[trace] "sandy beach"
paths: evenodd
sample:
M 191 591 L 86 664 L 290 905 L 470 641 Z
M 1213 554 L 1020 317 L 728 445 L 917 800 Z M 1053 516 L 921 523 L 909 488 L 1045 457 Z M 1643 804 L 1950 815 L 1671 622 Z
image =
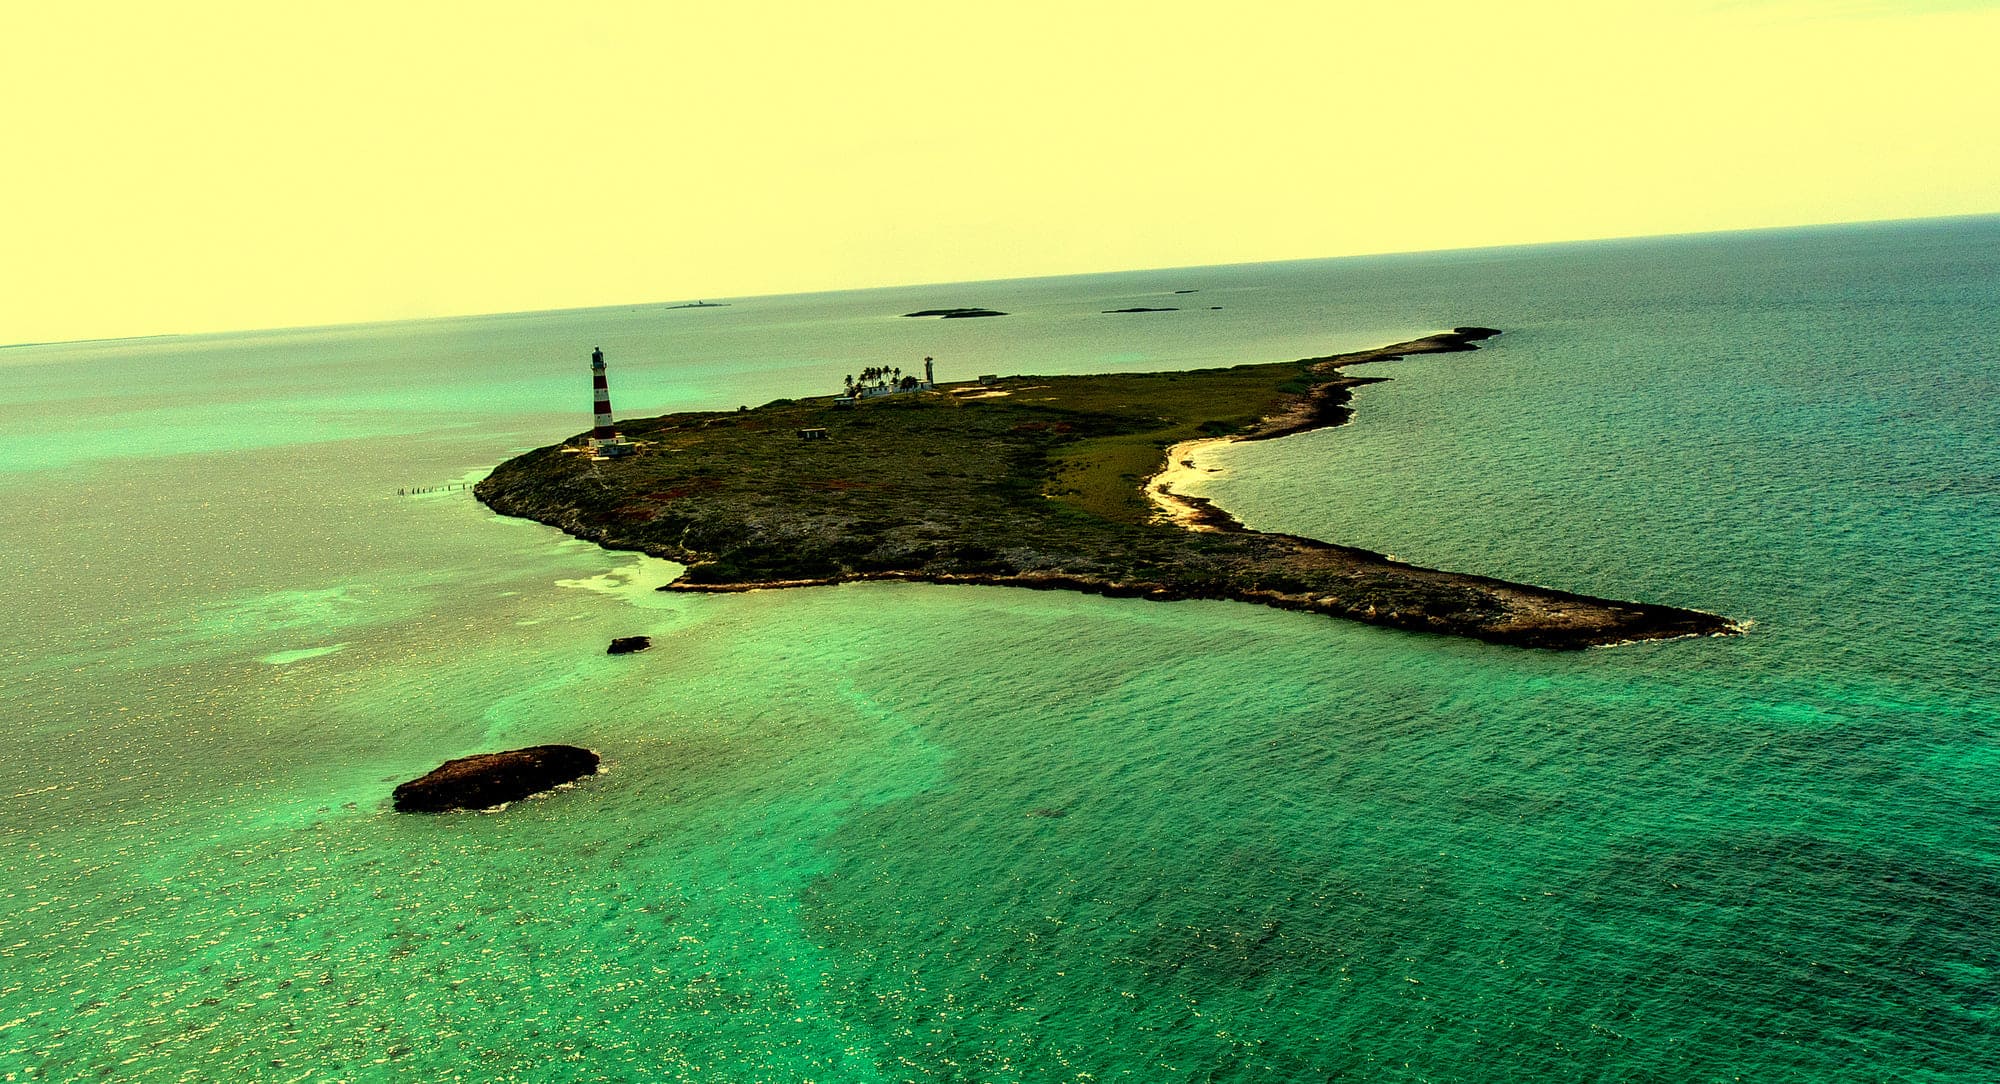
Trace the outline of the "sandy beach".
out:
M 1163 467 L 1146 482 L 1145 493 L 1158 509 L 1158 519 L 1193 531 L 1214 531 L 1222 528 L 1213 521 L 1218 512 L 1204 498 L 1185 497 L 1175 492 L 1175 487 L 1211 472 L 1208 468 L 1201 467 L 1196 457 L 1204 447 L 1232 442 L 1234 437 L 1213 437 L 1180 442 L 1169 447 Z

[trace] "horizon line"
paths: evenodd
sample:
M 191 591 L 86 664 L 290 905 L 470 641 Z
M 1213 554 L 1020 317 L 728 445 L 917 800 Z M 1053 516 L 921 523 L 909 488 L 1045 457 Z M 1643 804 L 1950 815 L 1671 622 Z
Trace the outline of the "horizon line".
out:
M 1640 240 L 1657 240 L 1997 218 L 2000 210 L 1962 214 L 1850 220 L 1651 234 L 1625 234 L 1541 241 L 1345 253 L 1331 256 L 1303 256 L 1200 264 L 1055 272 L 1035 275 L 915 282 L 895 282 L 760 294 L 710 294 L 697 299 L 718 304 L 832 293 L 929 287 L 973 286 L 1080 276 L 1186 271 L 1271 264 L 1552 247 Z M 275 332 L 326 331 L 404 323 L 589 312 L 594 310 L 675 305 L 690 307 L 695 299 L 667 300 L 654 299 L 557 308 L 444 313 L 383 319 L 345 320 L 319 324 L 257 326 L 1 343 L 0 350 Z

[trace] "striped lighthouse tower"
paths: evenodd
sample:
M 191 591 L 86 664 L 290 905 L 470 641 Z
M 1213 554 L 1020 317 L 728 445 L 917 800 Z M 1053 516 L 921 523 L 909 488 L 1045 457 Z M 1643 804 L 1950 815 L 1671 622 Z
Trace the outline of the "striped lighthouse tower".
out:
M 593 382 L 593 398 L 594 426 L 589 444 L 597 459 L 630 454 L 634 446 L 623 440 L 613 427 L 612 411 L 609 399 L 606 366 L 602 348 L 593 348 L 591 359 Z
M 594 444 L 616 440 L 608 391 L 606 365 L 602 348 L 593 348 L 591 369 L 593 375 L 594 427 L 592 438 Z

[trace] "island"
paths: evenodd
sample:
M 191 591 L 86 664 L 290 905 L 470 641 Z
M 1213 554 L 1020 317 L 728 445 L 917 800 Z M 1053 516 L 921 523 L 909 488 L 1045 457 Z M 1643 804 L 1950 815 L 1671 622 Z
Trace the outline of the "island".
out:
M 931 309 L 902 314 L 907 318 L 935 317 L 945 319 L 989 317 L 1007 316 L 1005 312 L 983 308 L 946 308 L 942 309 Z
M 421 777 L 397 786 L 391 795 L 396 812 L 441 812 L 486 809 L 512 802 L 595 773 L 599 765 L 599 755 L 587 749 L 565 745 L 544 745 L 496 753 L 481 754 L 450 760 Z
M 620 423 L 639 454 L 604 462 L 557 444 L 510 459 L 474 488 L 476 497 L 498 512 L 543 522 L 610 548 L 638 551 L 684 563 L 687 572 L 661 590 L 709 592 L 798 587 L 880 579 L 1066 590 L 1154 600 L 1225 599 L 1511 645 L 1564 649 L 1739 631 L 1724 617 L 1670 606 L 1619 601 L 1407 564 L 1365 549 L 1248 528 L 1209 502 L 1172 492 L 1195 441 L 1272 439 L 1347 421 L 1353 388 L 1382 379 L 1350 375 L 1343 370 L 1414 354 L 1471 351 L 1497 330 L 1466 327 L 1357 353 L 1195 371 L 993 379 L 837 406 L 834 397 L 782 399 L 748 411 L 679 413 Z
M 1178 307 L 1130 307 L 1111 310 L 1103 310 L 1103 314 L 1120 314 L 1179 311 Z

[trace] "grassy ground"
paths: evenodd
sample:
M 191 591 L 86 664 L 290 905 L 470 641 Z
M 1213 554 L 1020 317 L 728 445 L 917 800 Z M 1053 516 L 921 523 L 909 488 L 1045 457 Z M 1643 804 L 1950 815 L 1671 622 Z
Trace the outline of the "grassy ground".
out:
M 1161 468 L 1165 449 L 1184 440 L 1244 433 L 1320 380 L 1307 363 L 1297 362 L 1182 373 L 1141 374 L 1065 379 L 1044 392 L 1021 392 L 1025 398 L 1047 394 L 1071 409 L 1127 417 L 1146 429 L 1080 440 L 1051 455 L 1051 471 L 1045 487 L 1046 495 L 1105 518 L 1138 523 L 1150 518 L 1153 506 L 1142 495 L 1142 483 Z
M 641 443 L 641 454 L 608 462 L 548 448 L 521 461 L 531 475 L 502 467 L 484 489 L 574 505 L 590 520 L 616 520 L 622 540 L 688 560 L 695 581 L 724 583 L 761 577 L 806 578 L 914 567 L 938 572 L 1049 569 L 1137 572 L 1150 550 L 1185 546 L 1187 532 L 1155 523 L 1140 486 L 1163 462 L 1164 448 L 1180 440 L 1245 431 L 1317 379 L 1302 362 L 1185 373 L 1013 379 L 997 387 L 905 394 L 836 409 L 830 398 L 775 402 L 746 412 L 678 414 L 623 424 L 625 436 Z M 825 439 L 800 439 L 801 429 L 824 429 Z

